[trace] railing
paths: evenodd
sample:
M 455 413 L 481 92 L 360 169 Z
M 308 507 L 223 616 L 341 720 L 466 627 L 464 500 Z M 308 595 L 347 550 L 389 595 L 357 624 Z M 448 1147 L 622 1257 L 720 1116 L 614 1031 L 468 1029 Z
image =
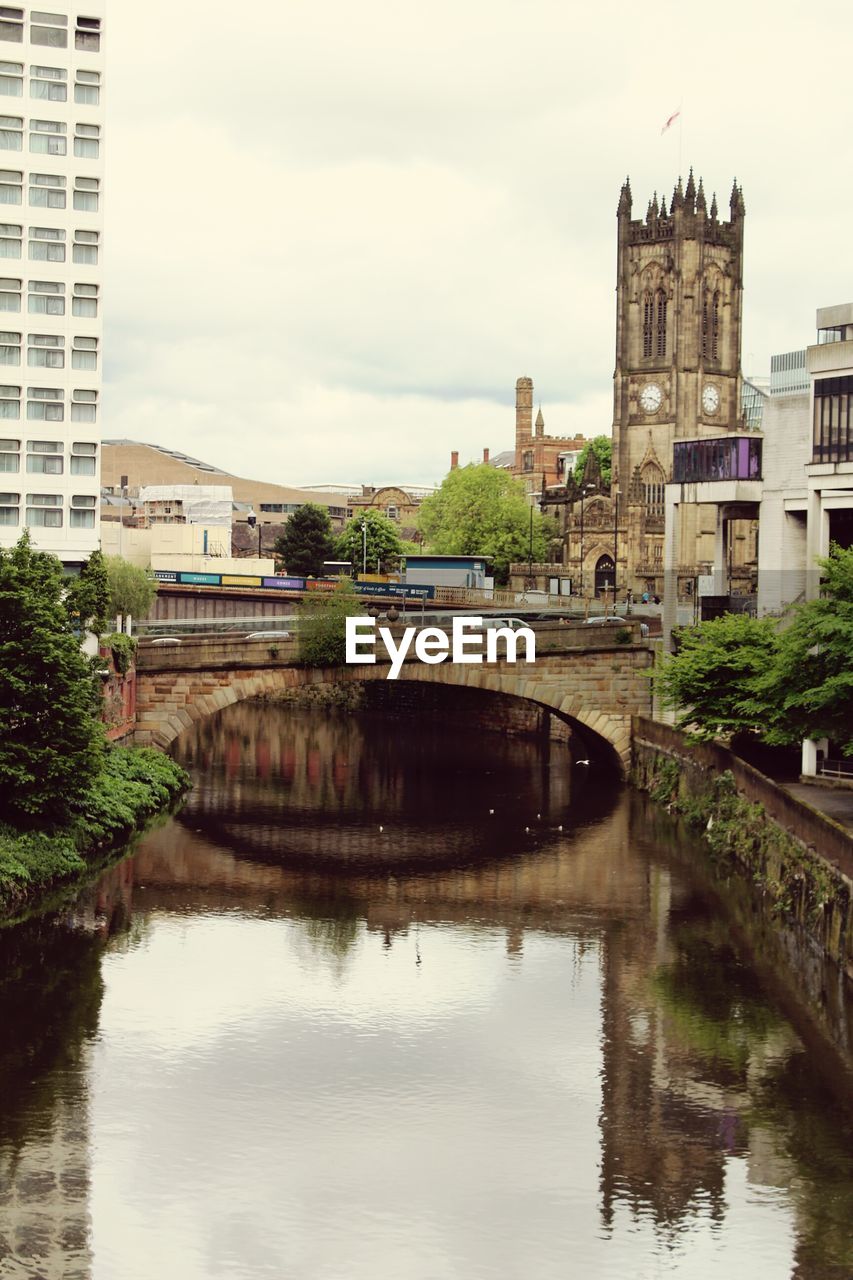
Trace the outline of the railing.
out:
M 819 774 L 822 776 L 853 779 L 853 759 L 842 760 L 840 759 L 824 759 L 819 769 Z

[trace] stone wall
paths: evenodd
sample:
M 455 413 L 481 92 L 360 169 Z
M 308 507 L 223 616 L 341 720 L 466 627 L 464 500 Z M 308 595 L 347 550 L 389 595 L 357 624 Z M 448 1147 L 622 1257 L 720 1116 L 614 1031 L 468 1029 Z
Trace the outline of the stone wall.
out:
M 637 717 L 633 726 L 631 780 L 673 813 L 683 815 L 694 828 L 702 830 L 712 852 L 739 870 L 758 889 L 763 908 L 774 923 L 791 927 L 789 948 L 795 965 L 805 974 L 810 949 L 829 957 L 853 981 L 853 839 L 845 829 L 793 797 L 729 751 L 714 744 L 690 745 L 676 729 Z

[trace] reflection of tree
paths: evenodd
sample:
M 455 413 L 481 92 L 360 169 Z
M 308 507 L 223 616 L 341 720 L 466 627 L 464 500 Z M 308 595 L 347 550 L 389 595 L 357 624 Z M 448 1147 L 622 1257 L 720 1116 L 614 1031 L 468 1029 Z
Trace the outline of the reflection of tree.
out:
M 292 915 L 304 931 L 304 935 L 318 952 L 331 956 L 335 962 L 337 976 L 341 975 L 345 967 L 346 961 L 355 944 L 363 917 L 363 904 L 341 887 L 329 886 L 326 890 L 313 893 L 301 891 L 292 895 Z
M 722 923 L 708 920 L 698 926 L 693 922 L 676 929 L 673 934 L 676 956 L 672 962 L 659 968 L 652 977 L 652 990 L 666 1017 L 670 1036 L 700 1057 L 706 1068 L 720 1074 L 728 1067 L 741 1082 L 754 1052 L 766 1043 L 770 1034 L 780 1027 L 780 1021 L 756 989 L 754 975 L 742 966 L 728 941 L 721 941 Z
M 853 1270 L 853 1120 L 839 1109 L 835 1097 L 816 1074 L 813 1056 L 799 1050 L 770 1065 L 751 1097 L 753 1120 L 785 1134 L 785 1149 L 798 1175 L 793 1180 L 799 1230 L 792 1280 L 849 1280 Z M 821 1105 L 812 1104 L 816 1097 Z
M 35 1112 L 50 1116 L 61 1072 L 78 1067 L 82 1045 L 96 1033 L 103 986 L 100 970 L 101 945 L 97 939 L 59 927 L 54 920 L 41 918 L 0 932 L 0 1025 L 5 1031 L 0 1059 L 0 1143 L 16 1145 L 24 1140 Z

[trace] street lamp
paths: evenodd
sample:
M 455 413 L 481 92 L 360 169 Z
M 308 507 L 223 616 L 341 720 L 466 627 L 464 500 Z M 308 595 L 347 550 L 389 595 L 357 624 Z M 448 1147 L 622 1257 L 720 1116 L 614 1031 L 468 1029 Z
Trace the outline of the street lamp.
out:
M 367 576 L 367 524 L 366 517 L 363 517 L 362 524 L 363 546 L 363 576 Z
M 588 493 L 595 491 L 596 486 L 591 483 L 584 485 L 581 489 L 581 511 L 580 534 L 580 559 L 579 570 L 581 593 L 582 596 L 584 592 L 584 500 Z

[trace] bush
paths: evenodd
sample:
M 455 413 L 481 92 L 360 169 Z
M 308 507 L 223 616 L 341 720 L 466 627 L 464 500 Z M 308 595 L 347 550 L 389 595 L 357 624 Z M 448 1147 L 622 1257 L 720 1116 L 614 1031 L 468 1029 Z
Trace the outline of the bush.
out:
M 124 633 L 112 633 L 102 639 L 102 644 L 110 649 L 114 667 L 117 673 L 125 675 L 133 663 L 137 647 L 136 639 Z
M 334 591 L 323 595 L 316 594 L 305 603 L 301 620 L 299 635 L 299 652 L 301 661 L 309 666 L 331 666 L 342 665 L 345 661 L 345 621 L 348 616 L 357 616 L 363 612 L 364 606 L 349 582 L 342 582 Z

